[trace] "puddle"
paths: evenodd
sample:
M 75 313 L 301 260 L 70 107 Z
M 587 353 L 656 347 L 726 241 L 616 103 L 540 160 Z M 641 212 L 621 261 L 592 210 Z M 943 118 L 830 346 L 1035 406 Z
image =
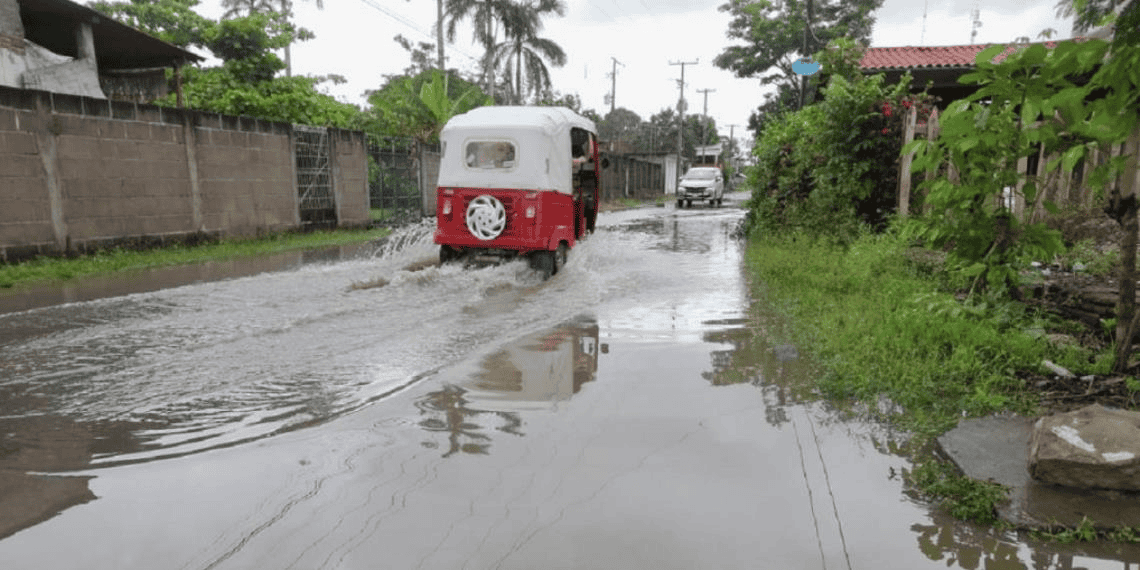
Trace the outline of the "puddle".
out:
M 0 314 L 16 312 L 58 305 L 160 290 L 189 284 L 202 283 L 294 269 L 303 266 L 370 257 L 377 251 L 377 244 L 365 243 L 290 252 L 222 261 L 213 261 L 184 265 L 119 272 L 113 274 L 87 277 L 57 284 L 13 287 L 9 289 L 0 289 Z

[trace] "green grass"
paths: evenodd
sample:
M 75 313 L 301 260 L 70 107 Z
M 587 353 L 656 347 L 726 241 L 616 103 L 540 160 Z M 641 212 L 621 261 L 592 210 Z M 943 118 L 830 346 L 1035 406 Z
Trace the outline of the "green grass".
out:
M 1040 372 L 1042 359 L 1049 359 L 1078 374 L 1105 373 L 1105 358 L 1080 347 L 1052 347 L 1041 333 L 1058 325 L 1016 303 L 991 297 L 965 304 L 945 289 L 948 280 L 897 237 L 889 235 L 863 235 L 846 247 L 801 236 L 750 238 L 745 258 L 752 277 L 753 297 L 785 314 L 791 324 L 790 340 L 820 363 L 824 371 L 815 378 L 818 392 L 836 403 L 868 403 L 871 410 L 883 395 L 898 405 L 901 411 L 886 419 L 914 433 L 913 449 L 922 449 L 937 435 L 953 427 L 963 417 L 1010 411 L 1028 415 L 1037 413 L 1037 396 L 1017 372 Z M 948 508 L 956 517 L 992 523 L 996 506 L 1004 497 L 1004 490 L 951 473 L 944 464 L 930 458 L 917 458 L 911 482 L 922 493 Z
M 1043 326 L 1018 306 L 994 301 L 980 305 L 963 305 L 951 294 L 940 290 L 937 278 L 924 275 L 905 257 L 903 244 L 891 236 L 864 236 L 846 249 L 807 239 L 753 239 L 748 248 L 748 263 L 760 288 L 789 312 L 795 327 L 796 341 L 816 354 L 828 372 L 818 383 L 822 393 L 835 400 L 874 402 L 882 394 L 903 407 L 904 415 L 895 419 L 916 432 L 935 434 L 950 428 L 961 415 L 981 415 L 1005 409 L 1031 411 L 1028 395 L 1014 373 L 1019 370 L 1038 370 L 1043 357 L 1080 369 L 1082 353 L 1060 354 L 1039 337 L 1027 332 Z
M 348 230 L 316 231 L 308 233 L 284 233 L 258 238 L 229 238 L 216 243 L 194 246 L 176 246 L 140 251 L 114 249 L 76 258 L 42 257 L 16 264 L 0 265 L 0 287 L 7 288 L 21 284 L 60 281 L 81 277 L 120 271 L 187 264 L 206 261 L 222 260 L 296 250 L 365 242 L 381 238 L 390 233 L 391 229 L 373 229 L 369 230 Z

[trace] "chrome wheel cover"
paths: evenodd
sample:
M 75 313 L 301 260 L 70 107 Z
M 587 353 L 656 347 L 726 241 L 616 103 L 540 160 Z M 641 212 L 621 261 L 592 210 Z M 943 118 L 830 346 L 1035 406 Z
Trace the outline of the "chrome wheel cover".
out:
M 506 214 L 503 204 L 493 196 L 487 195 L 480 195 L 469 204 L 466 214 L 466 224 L 471 234 L 481 240 L 491 240 L 499 236 L 505 228 Z

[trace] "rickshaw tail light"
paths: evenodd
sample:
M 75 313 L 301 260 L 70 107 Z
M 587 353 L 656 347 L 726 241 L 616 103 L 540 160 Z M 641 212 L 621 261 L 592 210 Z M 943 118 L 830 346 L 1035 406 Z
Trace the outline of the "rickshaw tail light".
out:
M 443 189 L 443 195 L 448 196 L 450 196 L 454 195 L 454 189 L 450 188 L 447 188 Z
M 536 192 L 529 192 L 525 194 L 524 198 L 530 200 L 537 199 L 539 193 L 535 191 Z
M 534 218 L 536 213 L 536 210 L 534 206 L 528 206 L 525 211 L 525 217 L 529 219 L 530 218 Z
M 452 207 L 451 202 L 450 200 L 445 200 L 443 206 L 443 214 L 446 215 L 450 215 L 452 211 Z

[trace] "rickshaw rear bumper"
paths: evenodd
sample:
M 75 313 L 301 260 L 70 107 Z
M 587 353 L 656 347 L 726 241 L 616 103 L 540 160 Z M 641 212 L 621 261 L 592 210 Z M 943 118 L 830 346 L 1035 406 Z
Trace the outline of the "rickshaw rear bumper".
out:
M 470 235 L 456 235 L 450 232 L 441 232 L 437 231 L 433 238 L 435 244 L 449 246 L 461 252 L 469 252 L 475 254 L 500 255 L 515 255 L 531 251 L 545 251 L 554 250 L 560 241 L 566 241 L 573 246 L 571 231 L 562 232 L 549 237 L 537 238 L 504 237 L 491 240 L 481 240 Z

